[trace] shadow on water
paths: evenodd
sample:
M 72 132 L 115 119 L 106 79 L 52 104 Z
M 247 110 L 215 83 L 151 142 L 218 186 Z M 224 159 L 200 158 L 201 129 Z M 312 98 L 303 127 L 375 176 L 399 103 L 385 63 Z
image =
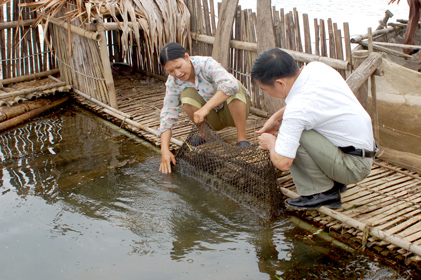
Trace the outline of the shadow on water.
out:
M 382 265 L 376 260 L 360 254 L 350 254 L 321 241 L 296 227 L 286 214 L 276 221 L 268 222 L 209 187 L 175 173 L 164 175 L 157 172 L 161 156 L 153 146 L 112 126 L 75 106 L 37 119 L 0 135 L 0 210 L 2 214 L 0 218 L 0 247 L 1 279 L 386 279 L 410 279 L 410 271 L 397 271 Z

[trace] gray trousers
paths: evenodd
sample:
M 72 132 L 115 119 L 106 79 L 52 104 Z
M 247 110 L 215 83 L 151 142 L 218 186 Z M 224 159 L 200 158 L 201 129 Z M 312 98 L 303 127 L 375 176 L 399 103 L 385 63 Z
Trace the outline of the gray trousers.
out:
M 335 181 L 345 184 L 350 184 L 359 182 L 369 175 L 373 162 L 373 158 L 366 158 L 345 154 L 322 135 L 313 130 L 305 130 L 302 134 L 296 156 L 290 169 L 293 180 L 300 195 L 307 196 L 327 191 L 332 188 Z

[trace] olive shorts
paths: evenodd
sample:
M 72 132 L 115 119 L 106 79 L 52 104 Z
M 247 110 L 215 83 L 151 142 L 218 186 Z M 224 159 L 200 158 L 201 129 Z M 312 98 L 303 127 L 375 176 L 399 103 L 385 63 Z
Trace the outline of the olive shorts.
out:
M 251 103 L 250 98 L 245 89 L 243 85 L 239 82 L 239 92 L 236 94 L 228 98 L 224 103 L 223 107 L 219 111 L 211 110 L 206 119 L 212 126 L 216 130 L 220 130 L 226 127 L 230 126 L 235 127 L 234 121 L 232 117 L 228 106 L 230 102 L 236 99 L 240 100 L 246 104 L 246 118 L 248 117 L 250 110 L 250 105 Z M 180 100 L 182 104 L 188 104 L 198 108 L 200 108 L 206 104 L 206 102 L 200 94 L 193 88 L 187 88 L 183 90 L 180 96 Z

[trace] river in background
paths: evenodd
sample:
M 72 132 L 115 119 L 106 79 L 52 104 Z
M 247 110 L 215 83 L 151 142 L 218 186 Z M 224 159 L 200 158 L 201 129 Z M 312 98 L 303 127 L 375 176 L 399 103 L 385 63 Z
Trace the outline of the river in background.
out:
M 137 279 L 240 279 L 411 279 L 411 271 L 397 267 L 387 267 L 374 258 L 361 253 L 350 253 L 321 240 L 316 236 L 297 227 L 286 213 L 273 222 L 264 221 L 257 215 L 202 183 L 176 173 L 164 175 L 158 172 L 160 153 L 156 147 L 77 107 L 72 106 L 32 120 L 0 135 L 0 280 L 87 279 Z
M 328 20 L 326 19 L 331 18 L 333 22 L 338 24 L 338 29 L 343 29 L 343 22 L 349 23 L 351 37 L 361 34 L 367 33 L 367 28 L 371 26 L 374 31 L 379 24 L 379 20 L 383 19 L 386 10 L 390 10 L 394 15 L 389 21 L 394 22 L 398 19 L 408 19 L 409 8 L 406 0 L 401 0 L 397 6 L 396 2 L 388 6 L 389 0 L 373 0 L 367 1 L 359 0 L 355 1 L 343 0 L 296 0 L 292 1 L 278 0 L 272 0 L 272 4 L 278 10 L 283 7 L 285 13 L 291 11 L 296 7 L 300 17 L 300 22 L 302 26 L 302 14 L 307 13 L 309 16 L 310 25 L 313 26 L 313 18 Z M 244 9 L 252 9 L 256 12 L 256 0 L 239 0 L 239 4 Z M 313 39 L 314 34 L 311 34 Z

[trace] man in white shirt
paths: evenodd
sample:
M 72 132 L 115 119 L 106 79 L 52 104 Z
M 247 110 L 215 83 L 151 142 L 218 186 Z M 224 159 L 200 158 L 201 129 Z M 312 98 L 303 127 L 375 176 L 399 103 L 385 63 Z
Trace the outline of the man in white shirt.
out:
M 286 106 L 273 114 L 258 132 L 259 147 L 264 150 L 269 150 L 271 159 L 275 166 L 282 170 L 290 170 L 292 176 L 298 192 L 301 196 L 295 199 L 287 199 L 286 205 L 296 209 L 313 209 L 323 206 L 334 208 L 341 207 L 340 191 L 346 190 L 346 184 L 356 183 L 367 177 L 370 172 L 373 161 L 375 147 L 370 116 L 363 108 L 339 73 L 332 68 L 320 62 L 312 62 L 300 69 L 291 56 L 282 50 L 274 48 L 263 52 L 254 62 L 251 73 L 252 79 L 271 96 L 285 99 Z

